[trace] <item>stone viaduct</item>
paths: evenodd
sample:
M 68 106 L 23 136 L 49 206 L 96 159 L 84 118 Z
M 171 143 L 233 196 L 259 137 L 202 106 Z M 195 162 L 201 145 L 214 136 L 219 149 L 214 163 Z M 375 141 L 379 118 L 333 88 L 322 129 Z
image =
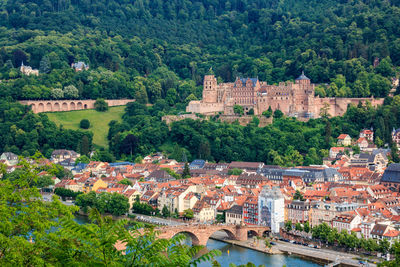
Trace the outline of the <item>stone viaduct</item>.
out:
M 96 100 L 28 100 L 24 101 L 19 101 L 21 104 L 31 106 L 33 113 L 50 112 L 68 111 L 77 110 L 90 109 L 94 109 L 94 104 Z M 105 100 L 109 106 L 117 106 L 126 105 L 127 103 L 135 101 L 134 99 L 115 99 L 111 100 Z
M 262 236 L 266 232 L 270 232 L 270 228 L 265 226 L 258 226 L 236 225 L 180 225 L 182 226 L 168 227 L 164 227 L 156 228 L 159 233 L 158 238 L 167 239 L 171 238 L 177 234 L 182 233 L 188 234 L 192 240 L 192 245 L 201 245 L 205 246 L 208 240 L 212 234 L 218 231 L 223 231 L 228 234 L 229 239 L 243 241 L 247 240 L 248 236 L 248 232 L 254 236 Z

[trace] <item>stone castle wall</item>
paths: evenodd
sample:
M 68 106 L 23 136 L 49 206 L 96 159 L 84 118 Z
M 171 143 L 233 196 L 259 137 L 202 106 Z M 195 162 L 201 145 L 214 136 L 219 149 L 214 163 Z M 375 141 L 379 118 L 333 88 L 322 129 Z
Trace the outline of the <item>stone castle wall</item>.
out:
M 76 110 L 90 109 L 94 109 L 94 104 L 97 100 L 42 100 L 44 101 L 36 100 L 28 100 L 24 101 L 19 101 L 21 104 L 31 106 L 31 108 L 34 113 L 49 112 L 71 111 Z M 117 106 L 126 105 L 127 103 L 135 101 L 134 99 L 114 99 L 110 100 L 105 100 L 110 107 Z
M 321 109 L 329 105 L 328 112 L 330 116 L 342 116 L 346 111 L 349 104 L 357 105 L 360 101 L 364 103 L 368 101 L 374 106 L 383 104 L 383 99 L 367 98 L 321 98 L 315 95 L 315 85 L 303 74 L 293 82 L 282 82 L 277 85 L 269 85 L 265 82 L 261 82 L 256 78 L 237 78 L 234 83 L 224 83 L 218 84 L 214 75 L 206 75 L 204 79 L 203 92 L 203 99 L 200 101 L 191 101 L 185 110 L 188 112 L 209 115 L 220 113 L 227 115 L 234 115 L 233 109 L 234 105 L 241 105 L 246 113 L 253 109 L 255 115 L 260 115 L 270 107 L 274 111 L 278 109 L 282 111 L 285 115 L 301 118 L 316 118 L 320 116 Z

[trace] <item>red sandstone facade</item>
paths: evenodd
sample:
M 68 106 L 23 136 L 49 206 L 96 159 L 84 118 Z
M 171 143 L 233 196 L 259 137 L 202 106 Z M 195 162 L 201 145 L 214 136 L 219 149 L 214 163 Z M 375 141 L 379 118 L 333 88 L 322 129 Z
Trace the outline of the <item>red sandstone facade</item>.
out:
M 383 103 L 383 99 L 365 98 L 320 98 L 315 96 L 315 86 L 303 73 L 293 82 L 280 82 L 279 85 L 269 85 L 265 82 L 260 81 L 256 78 L 237 78 L 234 83 L 224 83 L 218 84 L 215 75 L 207 75 L 204 77 L 203 92 L 203 99 L 200 101 L 191 101 L 187 108 L 187 112 L 206 114 L 214 114 L 222 111 L 226 115 L 233 115 L 233 105 L 239 105 L 244 107 L 245 113 L 253 109 L 255 115 L 259 115 L 271 106 L 272 110 L 280 110 L 285 114 L 289 116 L 307 118 L 318 117 L 322 108 L 328 106 L 328 113 L 333 116 L 341 116 L 346 112 L 348 104 L 358 104 L 359 101 L 364 102 L 368 100 L 374 106 Z
M 18 101 L 22 104 L 26 105 L 31 106 L 31 108 L 34 113 L 49 112 L 70 111 L 75 110 L 90 109 L 94 109 L 94 104 L 97 100 L 44 100 L 42 101 L 29 100 L 25 101 Z M 105 100 L 109 106 L 117 106 L 126 105 L 127 103 L 135 101 L 134 99 L 118 99 L 114 100 Z

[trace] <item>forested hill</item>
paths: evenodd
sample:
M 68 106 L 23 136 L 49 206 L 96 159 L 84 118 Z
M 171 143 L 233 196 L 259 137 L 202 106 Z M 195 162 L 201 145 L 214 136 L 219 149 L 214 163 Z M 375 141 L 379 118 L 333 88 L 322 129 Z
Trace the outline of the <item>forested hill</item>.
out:
M 193 1 L 183 0 L 2 0 L 0 4 L 0 45 L 0 79 L 8 81 L 0 85 L 0 95 L 10 95 L 14 98 L 49 98 L 64 97 L 53 94 L 53 89 L 74 85 L 78 90 L 72 97 L 94 98 L 134 97 L 143 102 L 152 102 L 165 97 L 168 103 L 185 102 L 201 96 L 201 84 L 203 75 L 212 69 L 221 80 L 231 81 L 237 76 L 255 76 L 270 83 L 294 79 L 303 69 L 314 83 L 331 83 L 330 87 L 318 86 L 317 93 L 322 96 L 386 96 L 391 86 L 389 81 L 395 74 L 396 66 L 400 65 L 400 0 L 383 1 L 379 0 L 338 1 L 326 0 L 215 0 Z M 23 61 L 45 74 L 38 77 L 22 77 L 16 69 Z M 76 73 L 67 70 L 70 63 L 80 60 L 87 62 L 92 70 L 88 73 Z M 376 57 L 379 61 L 373 66 Z

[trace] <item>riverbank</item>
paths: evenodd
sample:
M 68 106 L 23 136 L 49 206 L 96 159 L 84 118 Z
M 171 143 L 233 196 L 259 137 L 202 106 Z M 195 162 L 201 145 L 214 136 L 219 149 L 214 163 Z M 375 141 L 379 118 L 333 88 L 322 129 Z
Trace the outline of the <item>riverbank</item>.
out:
M 271 255 L 279 254 L 294 255 L 299 257 L 303 259 L 311 261 L 323 266 L 328 265 L 334 263 L 339 265 L 337 266 L 342 266 L 357 267 L 362 266 L 358 260 L 356 255 L 323 249 L 317 249 L 289 243 L 279 241 L 270 249 L 266 247 L 263 240 L 254 240 L 250 239 L 246 241 L 229 240 L 225 238 L 224 234 L 220 233 L 216 233 L 216 234 L 209 238 L 219 241 L 233 245 L 238 246 L 260 252 Z M 372 263 L 368 263 L 370 267 L 376 267 L 376 264 Z
M 272 255 L 277 254 L 282 254 L 283 252 L 273 246 L 270 248 L 266 247 L 264 243 L 264 240 L 251 239 L 245 240 L 247 241 L 242 241 L 227 239 L 225 234 L 221 232 L 216 232 L 209 238 L 219 241 L 223 242 L 237 246 L 250 249 L 268 254 Z

